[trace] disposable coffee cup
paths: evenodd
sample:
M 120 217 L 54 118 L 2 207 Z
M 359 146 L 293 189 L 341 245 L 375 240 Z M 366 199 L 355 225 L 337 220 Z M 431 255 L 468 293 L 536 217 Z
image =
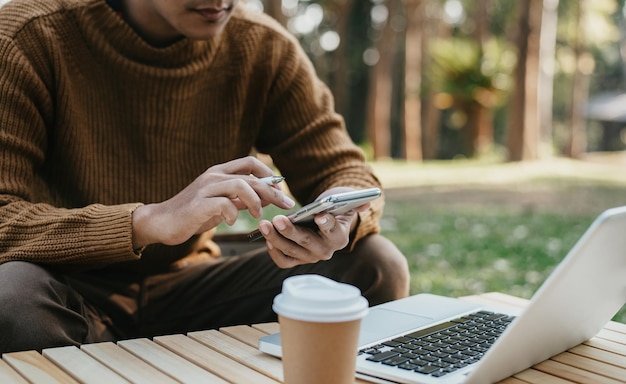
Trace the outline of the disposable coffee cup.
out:
M 300 275 L 287 278 L 283 283 L 282 292 L 274 298 L 273 309 L 278 315 L 281 337 L 284 383 L 289 384 L 333 384 L 354 383 L 356 358 L 358 351 L 358 343 L 361 320 L 368 312 L 368 302 L 361 294 L 359 289 L 351 285 L 340 283 L 319 275 Z

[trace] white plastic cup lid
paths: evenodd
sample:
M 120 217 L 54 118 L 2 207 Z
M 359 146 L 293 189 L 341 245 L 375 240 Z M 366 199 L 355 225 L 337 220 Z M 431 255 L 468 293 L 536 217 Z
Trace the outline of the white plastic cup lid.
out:
M 275 297 L 272 308 L 279 315 L 298 320 L 318 322 L 340 322 L 356 320 L 365 316 L 368 311 L 368 302 L 362 295 L 358 288 L 349 284 L 341 283 L 319 275 L 296 275 L 283 280 L 282 293 Z

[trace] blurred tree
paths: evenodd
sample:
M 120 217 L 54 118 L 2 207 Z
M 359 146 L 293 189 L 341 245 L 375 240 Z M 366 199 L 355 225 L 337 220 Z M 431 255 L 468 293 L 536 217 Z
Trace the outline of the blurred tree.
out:
M 375 5 L 372 10 L 372 16 L 380 31 L 380 36 L 377 40 L 372 54 L 376 54 L 378 58 L 371 70 L 370 91 L 368 95 L 367 124 L 367 129 L 369 140 L 373 147 L 373 153 L 374 159 L 391 158 L 391 103 L 393 90 L 392 85 L 392 73 L 395 43 L 395 33 L 392 27 L 391 16 L 395 14 L 400 0 L 387 0 L 386 5 L 380 4 Z
M 441 110 L 450 106 L 445 105 L 441 105 L 436 97 L 437 91 L 433 85 L 431 76 L 433 65 L 431 58 L 431 49 L 433 37 L 438 37 L 444 39 L 451 35 L 451 29 L 448 23 L 443 22 L 441 15 L 443 10 L 439 1 L 426 0 L 422 7 L 423 13 L 422 61 L 422 87 L 423 91 L 422 106 L 422 147 L 424 159 L 434 159 L 438 158 L 440 153 L 441 133 L 440 129 L 441 123 Z
M 469 108 L 466 137 L 467 145 L 470 147 L 469 154 L 473 156 L 481 156 L 491 151 L 493 147 L 494 136 L 493 135 L 493 109 L 495 105 L 491 100 L 485 100 L 484 102 L 478 101 L 473 108 Z M 481 58 L 485 56 L 484 47 L 489 38 L 488 23 L 488 10 L 489 0 L 476 0 L 473 16 L 473 20 L 475 25 L 473 32 L 470 36 L 477 42 L 478 51 Z M 486 72 L 481 68 L 481 72 Z
M 538 101 L 540 128 L 540 146 L 539 151 L 540 157 L 544 151 L 552 154 L 553 140 L 553 131 L 552 127 L 553 115 L 553 99 L 554 95 L 553 88 L 554 80 L 558 15 L 557 9 L 560 0 L 544 0 L 541 28 L 539 62 Z
M 584 113 L 585 105 L 588 99 L 589 81 L 588 71 L 584 69 L 586 59 L 589 55 L 586 49 L 583 39 L 585 24 L 582 16 L 586 14 L 586 0 L 580 0 L 574 7 L 575 14 L 573 36 L 573 42 L 574 60 L 576 64 L 572 82 L 573 86 L 571 97 L 569 123 L 570 128 L 569 135 L 569 139 L 563 151 L 566 156 L 573 158 L 579 158 L 585 150 L 587 142 L 586 135 L 586 129 Z
M 491 146 L 493 142 L 493 109 L 504 101 L 508 92 L 508 77 L 512 70 L 511 65 L 514 61 L 509 58 L 512 53 L 504 41 L 492 38 L 483 46 L 478 42 L 472 39 L 457 37 L 445 40 L 434 39 L 431 51 L 431 58 L 435 65 L 431 73 L 432 78 L 440 93 L 436 95 L 441 106 L 449 106 L 452 110 L 452 123 L 463 132 L 463 143 L 462 154 L 469 157 L 484 154 Z
M 345 105 L 346 110 L 339 110 L 346 118 L 346 124 L 351 136 L 356 143 L 366 144 L 367 138 L 366 134 L 367 118 L 367 96 L 370 92 L 369 72 L 370 68 L 367 63 L 368 57 L 367 53 L 371 48 L 372 43 L 371 34 L 371 18 L 370 14 L 371 3 L 367 1 L 355 0 L 352 4 L 352 9 L 347 26 L 347 34 L 341 38 L 346 50 L 347 60 L 347 71 L 346 78 L 342 80 L 346 87 L 345 102 L 338 105 Z
M 565 1 L 551 0 L 502 1 L 482 0 L 244 0 L 249 3 L 259 4 L 294 33 L 310 56 L 321 78 L 333 91 L 337 111 L 344 116 L 350 136 L 367 150 L 371 147 L 375 158 L 400 157 L 415 160 L 477 155 L 505 145 L 509 161 L 532 159 L 552 148 L 557 153 L 582 152 L 585 148 L 576 137 L 585 139 L 587 130 L 583 114 L 586 94 L 611 90 L 623 91 L 625 78 L 619 49 L 620 37 L 618 25 L 624 27 L 624 0 Z M 518 49 L 519 57 L 512 87 L 505 63 L 512 56 L 505 40 Z M 456 79 L 445 84 L 442 80 L 442 51 L 455 49 L 452 42 L 466 46 L 449 55 L 448 77 Z M 502 104 L 508 86 L 513 91 L 510 103 Z M 613 146 L 623 145 L 620 133 L 609 138 L 620 142 Z M 581 1 L 588 9 L 577 17 Z
M 538 99 L 537 92 L 539 69 L 539 45 L 541 29 L 541 17 L 543 9 L 543 0 L 519 1 L 518 32 L 516 39 L 518 50 L 518 58 L 514 76 L 515 85 L 509 110 L 508 133 L 507 141 L 508 161 L 532 160 L 538 157 L 539 136 Z
M 583 156 L 583 152 L 598 150 L 624 150 L 626 141 L 621 133 L 625 127 L 625 123 L 616 118 L 623 109 L 609 110 L 593 116 L 591 121 L 586 114 L 588 107 L 587 99 L 595 104 L 608 102 L 606 98 L 624 93 L 626 77 L 622 69 L 625 63 L 621 46 L 625 38 L 620 32 L 624 16 L 624 0 L 587 0 L 583 2 L 560 1 L 558 8 L 559 19 L 557 36 L 553 110 L 554 115 L 553 135 L 556 153 L 574 156 Z
M 422 0 L 404 0 L 407 18 L 407 25 L 405 43 L 405 55 L 404 104 L 404 155 L 407 160 L 417 161 L 421 161 L 423 157 L 422 151 L 421 98 L 422 48 L 423 25 L 425 17 L 423 7 L 425 2 Z
M 349 25 L 353 14 L 354 16 L 354 6 L 355 0 L 343 0 L 334 2 L 333 12 L 336 20 L 334 27 L 340 38 L 340 42 L 334 55 L 335 59 L 333 78 L 335 80 L 331 82 L 331 86 L 335 99 L 336 108 L 338 112 L 345 116 L 348 109 L 348 93 L 349 81 L 345 81 L 349 78 L 350 54 L 349 46 L 346 42 L 350 33 Z

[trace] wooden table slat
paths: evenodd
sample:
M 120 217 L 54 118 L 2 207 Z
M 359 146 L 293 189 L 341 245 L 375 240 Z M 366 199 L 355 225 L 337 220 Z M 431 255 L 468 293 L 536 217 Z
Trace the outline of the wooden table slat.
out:
M 200 343 L 184 335 L 170 335 L 166 336 L 155 337 L 154 341 L 175 353 L 213 373 L 229 381 L 237 383 L 251 383 L 260 384 L 267 383 L 269 384 L 278 382 L 256 371 L 229 358 L 223 354 Z
M 170 376 L 182 382 L 189 383 L 225 383 L 227 382 L 212 373 L 207 371 L 156 343 L 148 339 L 142 338 L 120 341 L 119 340 L 118 345 L 145 361 L 165 372 Z
M 615 342 L 608 340 L 594 337 L 582 344 L 587 345 L 600 349 L 613 353 L 621 355 L 626 356 L 626 345 Z
M 64 347 L 52 348 L 42 350 L 42 355 L 55 363 L 79 382 L 97 384 L 128 384 L 129 382 L 75 346 L 68 346 Z
M 28 384 L 28 381 L 25 379 L 8 364 L 4 360 L 0 360 L 0 381 L 4 384 Z
M 266 334 L 271 334 L 278 333 L 279 331 L 279 323 L 277 322 L 272 322 L 270 323 L 264 323 L 256 324 L 252 325 L 252 327 L 261 331 L 265 333 Z
M 80 346 L 82 350 L 132 383 L 141 384 L 150 384 L 154 383 L 165 384 L 179 383 L 165 373 L 117 345 L 111 342 L 103 342 L 101 343 L 87 344 Z
M 564 352 L 552 357 L 551 360 L 559 362 L 574 367 L 592 372 L 602 372 L 602 375 L 619 381 L 622 380 L 626 380 L 626 368 L 623 368 L 600 361 L 569 352 Z
M 265 333 L 257 329 L 247 326 L 233 326 L 231 327 L 224 327 L 219 329 L 220 332 L 232 337 L 254 348 L 258 348 L 258 341 L 260 337 L 265 336 Z
M 549 359 L 536 365 L 535 364 L 534 368 L 560 378 L 566 379 L 576 383 L 593 383 L 616 384 L 620 383 L 624 384 L 624 380 L 615 380 L 605 376 L 592 372 L 587 371 L 573 366 Z
M 601 349 L 592 347 L 588 345 L 582 344 L 577 346 L 570 349 L 569 352 L 600 361 L 620 367 L 626 369 L 626 359 L 624 355 L 614 353 Z
M 191 332 L 187 335 L 195 340 L 228 356 L 238 362 L 262 373 L 278 381 L 283 381 L 282 363 L 278 358 L 268 355 L 240 341 L 214 330 Z
M 497 383 L 500 384 L 528 384 L 528 382 L 521 380 L 515 377 L 509 377 Z
M 621 333 L 606 329 L 601 329 L 596 336 L 597 337 L 615 342 L 621 344 L 626 345 L 626 334 Z
M 73 384 L 78 382 L 60 368 L 36 351 L 22 351 L 3 354 L 2 359 L 29 381 L 38 384 Z
M 621 333 L 626 334 L 626 324 L 617 322 L 615 321 L 609 321 L 604 328 L 610 330 Z
M 571 384 L 572 382 L 535 369 L 531 368 L 525 370 L 514 375 L 514 377 L 519 379 L 526 383 L 533 384 L 543 384 L 547 383 L 554 384 Z

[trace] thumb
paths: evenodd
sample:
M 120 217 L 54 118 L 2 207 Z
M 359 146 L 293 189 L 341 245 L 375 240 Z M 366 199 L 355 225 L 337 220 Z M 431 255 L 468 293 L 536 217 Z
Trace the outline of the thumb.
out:
M 328 234 L 333 233 L 337 229 L 338 225 L 336 218 L 331 214 L 323 214 L 315 217 L 315 222 L 321 232 Z

